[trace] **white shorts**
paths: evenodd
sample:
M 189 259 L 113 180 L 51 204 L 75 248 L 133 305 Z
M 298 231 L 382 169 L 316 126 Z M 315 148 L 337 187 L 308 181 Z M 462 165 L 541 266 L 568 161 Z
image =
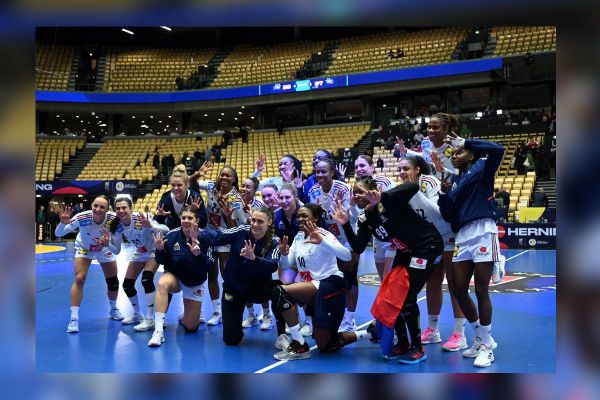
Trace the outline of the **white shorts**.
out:
M 374 256 L 375 262 L 384 262 L 386 257 L 386 253 L 387 253 L 390 247 L 390 243 L 388 242 L 384 242 L 380 241 L 374 237 L 373 238 L 373 242 Z
M 229 253 L 231 245 L 225 245 L 221 246 L 214 246 L 213 249 L 214 252 Z
M 498 234 L 488 232 L 477 237 L 460 242 L 457 242 L 455 246 L 452 261 L 456 262 L 472 260 L 474 263 L 485 262 L 494 262 L 499 261 L 500 249 L 498 238 Z
M 139 253 L 137 249 L 136 250 L 132 255 L 130 261 L 133 262 L 145 262 L 150 258 L 155 258 L 155 251 L 153 250 L 149 252 L 147 251 Z
M 106 248 L 99 252 L 94 252 L 77 245 L 75 247 L 75 254 L 74 258 L 86 258 L 91 260 L 96 259 L 100 263 L 114 262 L 117 258 L 117 256 Z
M 179 283 L 184 299 L 187 299 L 195 301 L 202 302 L 204 294 L 204 284 L 199 285 L 190 287 L 185 285 L 179 280 Z
M 454 234 L 451 232 L 449 234 L 442 236 L 442 238 L 444 242 L 444 252 L 451 251 L 453 251 L 455 247 L 456 242 L 456 238 Z

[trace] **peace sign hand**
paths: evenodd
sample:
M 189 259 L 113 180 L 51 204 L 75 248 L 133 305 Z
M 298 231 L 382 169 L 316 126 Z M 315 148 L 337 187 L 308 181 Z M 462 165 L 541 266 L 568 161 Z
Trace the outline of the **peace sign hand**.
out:
M 285 234 L 279 244 L 279 250 L 281 255 L 286 256 L 289 254 L 288 236 L 286 235 Z
M 110 240 L 111 234 L 109 230 L 105 228 L 101 228 L 103 229 L 100 229 L 101 236 L 98 240 L 98 238 L 94 238 L 95 243 L 99 246 L 103 248 L 107 246 Z
M 203 201 L 202 197 L 200 196 L 192 196 L 191 199 L 190 208 L 195 211 L 199 210 L 200 207 Z
M 306 221 L 305 224 L 309 234 L 309 239 L 304 240 L 304 243 L 318 244 L 322 242 L 323 238 L 320 233 L 317 226 L 314 222 L 310 221 Z
M 145 214 L 140 212 L 139 214 L 139 218 L 142 226 L 144 228 L 153 228 L 149 219 Z
M 338 224 L 343 225 L 349 221 L 350 217 L 349 211 L 344 209 L 339 199 L 337 199 L 334 203 L 332 207 L 333 212 L 331 216 Z
M 71 221 L 71 211 L 72 211 L 71 207 L 64 207 L 63 209 L 62 205 L 59 211 L 60 222 L 66 225 L 70 223 Z
M 233 213 L 233 209 L 230 204 L 225 197 L 219 195 L 217 200 L 222 212 L 225 217 L 231 217 L 232 213 Z
M 254 253 L 255 248 L 255 244 L 252 244 L 250 240 L 245 240 L 245 246 L 241 249 L 240 256 L 241 256 L 252 261 L 256 259 L 256 257 Z
M 161 230 L 157 231 L 159 232 L 155 232 L 154 239 L 154 246 L 156 250 L 164 250 L 164 247 L 168 240 L 169 239 L 164 239 L 164 237 Z
M 447 193 L 451 190 L 452 184 L 450 177 L 451 179 L 452 174 L 445 172 L 447 171 L 442 171 L 441 176 L 440 182 L 441 186 L 441 191 L 445 193 Z
M 172 213 L 170 211 L 166 211 L 164 208 L 165 205 L 163 204 L 161 204 L 157 210 L 156 215 L 163 216 L 168 216 Z
M 193 255 L 198 256 L 201 252 L 200 245 L 199 247 L 199 242 L 196 237 L 191 236 L 191 243 L 188 242 L 187 245 L 190 251 Z

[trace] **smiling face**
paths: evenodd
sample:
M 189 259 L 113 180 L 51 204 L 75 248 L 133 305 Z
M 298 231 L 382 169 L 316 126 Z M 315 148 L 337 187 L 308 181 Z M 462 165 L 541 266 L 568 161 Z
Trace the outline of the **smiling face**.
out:
M 251 202 L 254 197 L 256 190 L 254 186 L 254 182 L 250 179 L 245 179 L 247 180 L 244 180 L 240 188 L 240 193 L 242 196 L 244 200 L 247 203 Z
M 363 183 L 356 182 L 353 188 L 353 192 L 354 200 L 357 205 L 360 209 L 364 209 L 368 204 L 368 200 L 362 198 L 367 192 L 368 189 L 366 187 Z
M 428 131 L 429 139 L 437 146 L 435 147 L 439 147 L 448 133 L 448 128 L 437 118 L 431 118 L 428 125 Z
M 356 159 L 355 164 L 355 176 L 358 177 L 368 176 L 372 176 L 374 172 L 374 165 L 370 165 L 364 158 L 360 157 Z
M 321 150 L 318 150 L 313 157 L 313 168 L 316 168 L 318 162 L 323 159 L 328 157 L 328 154 Z
M 271 226 L 273 222 L 271 218 L 265 213 L 260 211 L 253 211 L 251 218 L 251 223 L 250 221 L 252 235 L 254 239 L 262 239 L 266 235 L 267 229 Z
M 235 177 L 233 170 L 230 168 L 226 167 L 221 170 L 221 172 L 219 176 L 220 184 L 220 188 L 222 193 L 228 193 L 232 188 Z
M 187 210 L 189 211 L 183 211 L 181 215 L 181 227 L 185 234 L 188 235 L 190 230 L 193 223 L 198 223 L 198 220 L 194 212 Z
M 318 183 L 323 187 L 327 188 L 331 185 L 333 178 L 333 172 L 329 163 L 325 161 L 319 161 L 315 168 L 315 175 Z
M 186 192 L 187 192 L 187 187 L 182 177 L 171 177 L 170 181 L 171 191 L 177 200 L 177 201 L 181 202 L 184 200 Z
M 283 157 L 280 162 L 279 165 L 279 171 L 284 181 L 288 181 L 292 174 L 294 167 L 294 160 L 288 157 Z
M 297 217 L 298 217 L 299 229 L 307 233 L 306 222 L 309 221 L 316 223 L 317 219 L 316 218 L 312 213 L 311 210 L 305 207 L 301 207 L 298 212 Z
M 107 200 L 101 197 L 99 197 L 93 200 L 92 207 L 93 217 L 95 221 L 99 222 L 103 220 L 104 220 L 105 217 L 108 210 L 109 205 Z
M 420 174 L 420 170 L 419 167 L 414 167 L 410 161 L 406 160 L 401 160 L 399 164 L 400 177 L 404 183 L 411 182 L 417 182 L 418 178 Z
M 131 218 L 131 209 L 128 202 L 126 201 L 119 201 L 115 203 L 115 209 L 116 213 L 120 220 L 126 223 L 130 222 Z
M 277 191 L 274 189 L 270 187 L 264 187 L 261 192 L 263 202 L 270 208 L 273 210 L 279 207 L 278 200 Z
M 294 211 L 296 206 L 297 199 L 296 198 L 290 190 L 286 189 L 282 189 L 279 193 L 279 204 L 281 208 L 285 211 Z

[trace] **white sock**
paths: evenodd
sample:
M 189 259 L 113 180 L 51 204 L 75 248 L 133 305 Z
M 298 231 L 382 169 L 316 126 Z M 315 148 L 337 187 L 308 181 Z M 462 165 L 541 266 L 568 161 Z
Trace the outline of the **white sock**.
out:
M 250 306 L 246 306 L 247 310 L 248 310 L 249 316 L 255 315 L 255 313 L 254 306 L 252 305 L 248 305 Z
M 300 332 L 300 324 L 296 324 L 295 326 L 290 327 L 290 334 L 293 340 L 294 340 L 298 341 L 301 345 L 304 344 L 305 341 L 303 336 Z
M 346 308 L 345 319 L 349 322 L 353 320 L 355 316 L 355 311 L 350 311 L 347 309 Z
M 116 300 L 110 300 L 109 298 L 110 309 L 112 310 L 116 308 Z
M 216 300 L 212 300 L 212 301 L 214 312 L 221 314 L 221 304 L 219 299 L 214 299 Z
M 164 328 L 164 322 L 166 317 L 166 313 L 162 312 L 155 312 L 155 331 L 158 332 L 163 332 Z
M 477 321 L 470 323 L 470 324 L 473 329 L 475 333 L 475 337 L 479 337 L 481 339 L 480 327 L 481 327 L 479 320 L 475 320 Z
M 150 293 L 145 293 L 146 300 L 147 304 L 147 312 L 146 316 L 148 319 L 152 319 L 154 314 L 154 312 L 155 292 L 154 291 Z
M 428 326 L 436 331 L 440 330 L 439 329 L 439 315 L 433 315 L 429 314 L 428 317 Z
M 370 334 L 365 330 L 359 330 L 354 332 L 356 335 L 357 341 L 359 341 L 363 339 L 371 337 L 370 336 Z
M 141 312 L 140 311 L 139 302 L 137 294 L 135 296 L 129 297 L 129 300 L 136 314 Z
M 482 344 L 490 345 L 491 328 L 491 324 L 487 326 L 480 325 L 480 335 L 482 342 Z
M 454 318 L 454 332 L 459 334 L 463 336 L 465 335 L 465 332 L 466 318 Z
M 71 311 L 71 319 L 78 319 L 79 317 L 79 311 L 80 307 L 78 306 L 72 306 L 70 307 Z

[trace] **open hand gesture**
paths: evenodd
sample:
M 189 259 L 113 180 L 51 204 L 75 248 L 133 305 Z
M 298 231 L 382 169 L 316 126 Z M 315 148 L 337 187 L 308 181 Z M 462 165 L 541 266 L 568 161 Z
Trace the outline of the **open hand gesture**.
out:
M 66 225 L 70 223 L 71 221 L 71 214 L 72 210 L 71 207 L 66 206 L 68 207 L 61 207 L 59 211 L 60 222 Z
M 190 235 L 191 239 L 191 243 L 187 241 L 187 245 L 190 251 L 193 255 L 198 256 L 201 252 L 200 245 L 199 247 L 199 242 L 195 236 Z
M 339 163 L 336 167 L 337 171 L 340 173 L 341 177 L 345 177 L 345 173 L 347 169 L 343 164 Z
M 350 217 L 349 210 L 344 210 L 344 209 L 340 200 L 338 199 L 337 198 L 332 207 L 332 217 L 338 224 L 343 225 L 349 221 Z
M 212 161 L 205 161 L 197 172 L 197 174 L 201 177 L 206 177 L 207 173 L 212 169 L 213 165 Z
M 279 244 L 279 251 L 281 255 L 286 256 L 289 254 L 289 250 L 288 237 L 287 235 L 284 235 Z
M 110 240 L 111 234 L 109 230 L 105 228 L 101 228 L 103 229 L 100 229 L 101 236 L 98 240 L 98 238 L 94 238 L 95 244 L 103 248 L 107 246 Z
M 232 217 L 231 216 L 233 212 L 233 209 L 231 205 L 224 196 L 219 196 L 217 200 L 223 214 L 226 218 Z
M 406 154 L 407 151 L 403 140 L 397 136 L 396 137 L 396 145 L 402 155 Z
M 142 226 L 144 228 L 152 228 L 151 222 L 150 221 L 146 214 L 140 212 L 139 214 L 139 218 Z
M 258 160 L 257 158 L 255 162 L 255 167 L 258 172 L 260 173 L 264 170 L 266 162 L 266 156 L 263 154 L 259 154 Z
M 201 196 L 192 196 L 191 199 L 190 208 L 195 211 L 199 210 L 200 207 L 203 201 Z
M 358 197 L 365 199 L 369 202 L 368 203 L 365 208 L 365 210 L 370 210 L 377 206 L 381 200 L 381 191 L 379 190 L 370 190 L 363 194 L 359 194 Z
M 323 238 L 320 233 L 317 226 L 314 222 L 310 221 L 306 221 L 305 224 L 309 234 L 309 238 L 305 240 L 304 239 L 304 243 L 318 244 L 322 242 Z
M 240 256 L 250 260 L 254 260 L 256 257 L 254 253 L 255 248 L 255 244 L 252 244 L 250 240 L 245 240 L 245 246 L 241 249 Z
M 154 246 L 156 250 L 164 250 L 164 246 L 165 246 L 168 240 L 169 239 L 164 239 L 164 237 L 161 231 L 160 230 L 156 232 L 155 231 L 154 240 Z
M 157 210 L 156 215 L 163 216 L 168 216 L 172 213 L 170 211 L 166 211 L 164 208 L 165 205 L 163 204 L 161 204 Z
M 430 152 L 431 158 L 431 159 L 434 165 L 435 169 L 438 173 L 442 173 L 444 170 L 444 168 L 441 162 L 440 156 L 439 156 L 435 150 L 434 150 Z

